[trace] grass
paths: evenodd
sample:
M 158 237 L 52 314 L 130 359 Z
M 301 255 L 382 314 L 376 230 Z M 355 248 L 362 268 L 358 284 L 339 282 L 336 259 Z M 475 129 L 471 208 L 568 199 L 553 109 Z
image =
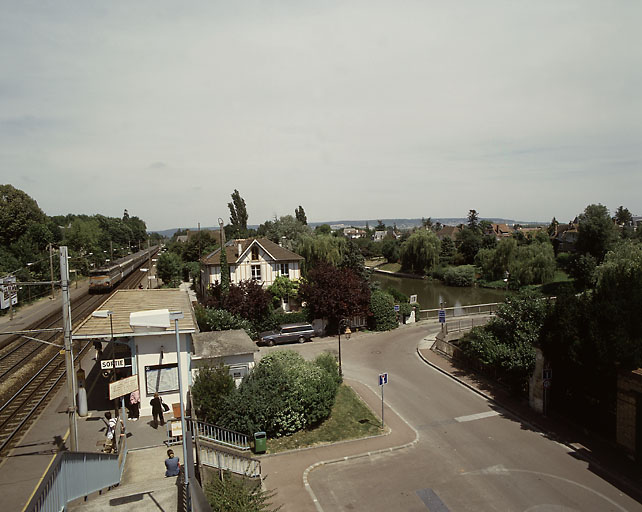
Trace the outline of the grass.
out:
M 397 263 L 385 263 L 387 264 L 380 265 L 376 268 L 383 270 L 394 272 L 399 272 L 401 269 L 401 264 Z
M 289 436 L 267 440 L 267 452 L 272 453 L 352 439 L 356 439 L 381 434 L 381 422 L 351 388 L 344 384 L 340 386 L 333 409 L 329 418 L 313 429 L 301 431 Z

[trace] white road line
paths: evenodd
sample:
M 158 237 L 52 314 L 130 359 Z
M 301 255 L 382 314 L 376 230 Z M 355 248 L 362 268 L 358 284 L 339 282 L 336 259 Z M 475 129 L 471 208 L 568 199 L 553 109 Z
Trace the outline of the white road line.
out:
M 485 418 L 499 415 L 500 413 L 496 411 L 490 411 L 486 412 L 453 418 L 458 422 L 467 422 Z

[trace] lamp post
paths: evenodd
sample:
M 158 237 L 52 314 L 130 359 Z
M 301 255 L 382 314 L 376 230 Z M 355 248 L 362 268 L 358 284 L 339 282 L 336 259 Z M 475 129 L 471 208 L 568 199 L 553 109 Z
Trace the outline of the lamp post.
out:
M 341 343 L 341 329 L 344 324 L 346 328 L 345 335 L 346 333 L 346 339 L 350 339 L 351 333 L 349 326 L 349 320 L 345 318 L 339 320 L 338 333 L 338 337 L 339 359 L 339 373 L 341 377 L 343 376 L 342 371 Z
M 184 478 L 185 496 L 187 497 L 188 505 L 188 510 L 192 509 L 189 504 L 189 466 L 187 454 L 187 446 L 186 439 L 187 431 L 185 417 L 185 412 L 183 394 L 183 386 L 181 366 L 181 358 L 180 339 L 178 323 L 179 320 L 184 318 L 184 315 L 182 311 L 169 311 L 169 319 L 174 321 L 176 340 L 176 347 L 178 374 L 179 386 L 179 396 L 181 416 L 182 439 L 184 463 Z

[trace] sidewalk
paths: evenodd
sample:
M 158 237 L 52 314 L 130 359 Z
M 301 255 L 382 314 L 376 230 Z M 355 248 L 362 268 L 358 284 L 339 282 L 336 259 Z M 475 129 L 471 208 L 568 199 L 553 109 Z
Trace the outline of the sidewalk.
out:
M 458 367 L 451 360 L 431 350 L 434 335 L 422 341 L 417 349 L 419 356 L 430 366 L 447 375 L 486 398 L 509 413 L 514 419 L 522 424 L 522 428 L 540 432 L 548 438 L 572 448 L 576 457 L 588 461 L 590 470 L 635 499 L 642 502 L 642 489 L 639 484 L 642 480 L 642 468 L 627 458 L 613 443 L 598 437 L 562 418 L 552 415 L 544 416 L 531 409 L 527 402 L 512 395 L 504 388 L 491 380 Z
M 282 505 L 282 512 L 293 512 L 316 511 L 315 497 L 307 482 L 307 473 L 321 465 L 358 457 L 368 457 L 381 452 L 391 451 L 413 445 L 417 440 L 417 433 L 386 404 L 384 412 L 389 433 L 374 437 L 312 448 L 263 456 L 261 458 L 262 475 L 267 475 L 264 481 L 264 487 L 268 490 L 275 490 L 277 494 L 273 500 L 273 505 Z M 381 399 L 376 393 L 362 383 L 355 381 L 346 381 L 373 411 L 380 411 Z

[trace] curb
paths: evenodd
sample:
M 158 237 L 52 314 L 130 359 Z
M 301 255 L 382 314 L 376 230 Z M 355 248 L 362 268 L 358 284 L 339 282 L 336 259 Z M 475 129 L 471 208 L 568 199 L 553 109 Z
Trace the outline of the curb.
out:
M 584 451 L 570 443 L 562 439 L 556 434 L 546 429 L 541 426 L 526 419 L 510 407 L 504 405 L 486 393 L 469 384 L 456 376 L 432 363 L 425 358 L 421 353 L 418 346 L 416 350 L 421 360 L 425 362 L 427 365 L 448 377 L 506 411 L 516 419 L 535 431 L 548 436 L 552 440 L 557 443 L 566 447 L 580 459 L 592 464 L 602 472 L 608 475 L 612 480 L 616 481 L 634 491 L 638 490 L 638 486 L 625 477 L 615 474 L 601 464 L 594 458 L 583 452 L 588 450 L 584 447 Z M 631 492 L 629 495 L 634 499 L 636 492 Z M 423 340 L 430 341 L 427 337 Z
M 303 480 L 304 486 L 311 498 L 316 508 L 317 512 L 324 512 L 308 481 L 308 474 L 315 469 L 322 466 L 363 458 L 385 453 L 389 453 L 413 446 L 419 441 L 419 435 L 416 429 L 411 425 L 390 405 L 386 404 L 390 410 L 394 412 L 415 434 L 414 440 L 404 444 L 392 447 L 379 449 L 380 450 L 369 451 L 358 454 L 317 462 L 309 466 L 305 470 L 303 474 Z M 371 391 L 376 394 L 370 385 L 358 381 Z M 388 435 L 393 431 L 389 430 Z

